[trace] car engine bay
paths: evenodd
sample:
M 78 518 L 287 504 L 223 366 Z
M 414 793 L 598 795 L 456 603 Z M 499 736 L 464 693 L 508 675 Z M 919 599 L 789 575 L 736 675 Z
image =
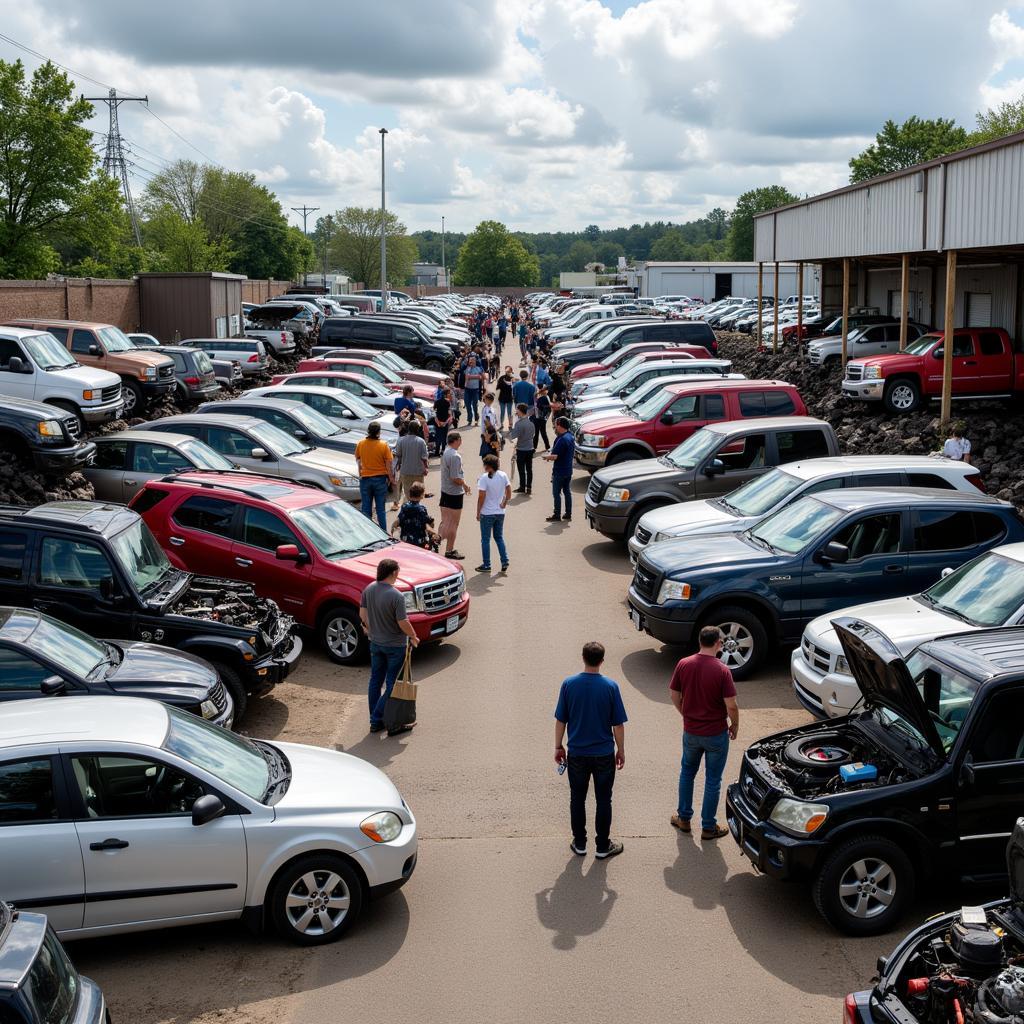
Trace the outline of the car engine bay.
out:
M 253 630 L 262 629 L 274 643 L 278 638 L 283 624 L 289 632 L 291 624 L 290 617 L 281 615 L 275 602 L 258 596 L 252 586 L 234 581 L 209 577 L 194 577 L 181 597 L 169 611 L 188 618 L 218 621 L 230 626 Z

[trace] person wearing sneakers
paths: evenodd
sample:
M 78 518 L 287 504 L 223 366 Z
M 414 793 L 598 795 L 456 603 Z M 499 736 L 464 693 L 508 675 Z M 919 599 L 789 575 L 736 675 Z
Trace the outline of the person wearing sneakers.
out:
M 596 803 L 595 828 L 596 858 L 605 859 L 623 853 L 623 844 L 609 839 L 612 817 L 612 794 L 616 772 L 624 767 L 624 728 L 627 718 L 618 684 L 600 671 L 606 654 L 604 646 L 597 642 L 587 642 L 582 649 L 583 671 L 562 681 L 555 712 L 555 763 L 560 765 L 567 761 L 570 793 L 570 817 L 573 836 L 569 847 L 576 856 L 585 856 L 587 842 L 586 801 L 591 777 L 593 777 Z M 568 730 L 568 755 L 563 742 Z
M 544 460 L 552 462 L 552 488 L 554 507 L 552 515 L 546 518 L 546 522 L 571 521 L 572 515 L 572 500 L 571 483 L 574 465 L 575 440 L 570 430 L 571 424 L 567 417 L 559 417 L 555 422 L 556 439 L 550 453 L 543 456 Z M 564 496 L 566 514 L 562 515 L 562 502 Z
M 679 661 L 670 681 L 670 698 L 683 720 L 682 757 L 679 779 L 677 812 L 670 817 L 670 824 L 688 834 L 691 830 L 694 781 L 703 757 L 705 774 L 704 791 L 701 812 L 701 840 L 716 840 L 730 834 L 726 827 L 718 825 L 716 818 L 722 778 L 727 759 L 730 739 L 737 739 L 739 714 L 732 672 L 717 658 L 723 643 L 722 631 L 716 626 L 705 626 L 699 632 L 699 652 Z
M 462 443 L 461 433 L 453 431 L 448 434 L 447 443 L 441 459 L 440 509 L 441 521 L 439 532 L 441 538 L 445 540 L 445 548 L 444 555 L 450 559 L 461 560 L 464 556 L 455 549 L 456 538 L 461 518 L 465 495 L 471 493 L 471 488 L 465 481 L 462 459 L 459 453 Z
M 497 454 L 487 454 L 483 460 L 485 472 L 478 480 L 477 520 L 481 527 L 482 563 L 476 568 L 476 572 L 490 572 L 491 538 L 493 536 L 501 562 L 501 573 L 508 572 L 509 558 L 504 539 L 504 526 L 506 510 L 512 491 L 508 476 L 500 470 Z

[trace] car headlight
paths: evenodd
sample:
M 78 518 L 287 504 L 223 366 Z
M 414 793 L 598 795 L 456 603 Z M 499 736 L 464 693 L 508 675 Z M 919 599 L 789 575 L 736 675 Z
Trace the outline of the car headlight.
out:
M 420 610 L 416 593 L 413 591 L 405 591 L 407 592 L 402 592 L 404 597 L 406 610 L 407 612 L 418 611 Z
M 652 542 L 660 542 L 660 541 L 676 539 L 680 535 L 670 530 L 668 531 L 662 531 L 655 534 L 652 539 Z
M 847 659 L 843 656 L 837 657 L 835 672 L 846 675 L 852 675 Z
M 611 487 L 605 493 L 605 500 L 612 502 L 621 502 L 628 501 L 630 497 L 630 492 L 628 488 Z
M 82 391 L 82 397 L 84 401 L 89 401 L 93 400 L 94 396 L 94 391 L 90 389 L 86 389 Z
M 150 366 L 142 369 L 139 374 L 139 378 L 143 380 L 154 380 L 157 376 L 157 367 Z
M 385 843 L 394 840 L 402 833 L 402 820 L 392 812 L 379 812 L 363 820 L 360 824 L 360 830 L 373 841 L 379 843 Z
M 212 699 L 208 699 L 201 702 L 200 709 L 201 714 L 204 719 L 213 719 L 217 717 L 218 711 L 216 705 Z
M 688 583 L 671 580 L 664 580 L 658 594 L 657 603 L 662 604 L 672 600 L 689 600 L 691 593 L 691 588 Z
M 330 482 L 334 487 L 352 488 L 356 488 L 360 485 L 357 478 L 345 475 L 343 476 L 333 476 L 329 477 Z
M 869 366 L 864 369 L 863 375 L 863 379 L 876 380 L 882 378 L 882 368 L 879 366 Z
M 829 811 L 828 804 L 809 803 L 788 798 L 781 798 L 771 812 L 770 821 L 784 830 L 798 836 L 810 835 L 819 829 L 826 819 Z
M 605 444 L 605 436 L 596 434 L 584 433 L 582 435 L 582 444 L 595 447 L 603 447 Z
M 56 420 L 45 420 L 38 423 L 37 428 L 41 437 L 63 437 L 62 428 L 60 422 Z

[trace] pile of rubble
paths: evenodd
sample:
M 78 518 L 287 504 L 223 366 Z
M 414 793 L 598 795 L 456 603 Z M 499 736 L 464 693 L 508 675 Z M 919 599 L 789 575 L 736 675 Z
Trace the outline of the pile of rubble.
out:
M 733 360 L 734 370 L 755 379 L 780 379 L 796 385 L 811 415 L 828 421 L 836 431 L 845 454 L 927 454 L 941 450 L 945 436 L 940 427 L 936 402 L 911 415 L 887 414 L 878 403 L 854 402 L 842 397 L 840 371 L 811 366 L 794 348 L 758 352 L 750 336 L 724 332 L 719 334 L 719 356 Z M 1024 507 L 1024 410 L 1018 402 L 978 402 L 954 403 L 954 414 L 973 447 L 973 461 L 982 473 L 988 492 Z

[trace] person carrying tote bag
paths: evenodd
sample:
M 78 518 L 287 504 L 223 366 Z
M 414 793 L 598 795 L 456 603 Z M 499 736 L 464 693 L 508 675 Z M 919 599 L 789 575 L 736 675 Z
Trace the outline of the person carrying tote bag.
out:
M 407 644 L 404 662 L 400 677 L 395 683 L 384 709 L 384 724 L 389 737 L 411 730 L 417 723 L 417 685 L 411 681 L 411 645 Z

